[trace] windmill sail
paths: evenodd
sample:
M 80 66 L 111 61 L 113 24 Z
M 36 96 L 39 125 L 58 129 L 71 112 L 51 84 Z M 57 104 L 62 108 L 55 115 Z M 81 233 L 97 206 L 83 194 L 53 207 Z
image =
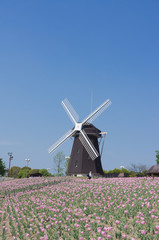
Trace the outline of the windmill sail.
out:
M 68 100 L 69 99 L 65 99 L 61 102 L 63 103 L 61 103 L 64 108 L 64 109 L 70 118 L 73 123 L 76 124 L 77 121 L 78 123 L 79 118 L 78 114 L 76 112 Z
M 91 122 L 95 120 L 105 109 L 111 105 L 111 101 L 109 99 L 107 100 L 102 104 L 92 113 L 86 118 L 83 120 L 82 124 L 83 124 L 89 121 Z
M 51 153 L 61 145 L 70 137 L 74 134 L 75 131 L 74 130 L 70 130 L 56 142 L 49 148 L 49 153 Z
M 88 137 L 84 130 L 81 130 L 79 135 L 79 139 L 85 148 L 92 160 L 95 160 L 98 156 L 99 155 L 97 151 Z
M 73 129 L 74 130 L 70 130 L 62 137 L 55 143 L 49 148 L 49 153 L 51 153 L 66 141 L 66 140 L 77 132 L 79 133 L 79 139 L 82 144 L 88 153 L 92 160 L 95 160 L 99 155 L 98 151 L 96 149 L 87 135 L 83 128 L 84 125 L 89 124 L 88 121 L 91 122 L 95 120 L 109 105 L 110 107 L 111 102 L 109 99 L 107 100 L 101 105 L 92 113 L 86 118 L 84 119 L 82 123 L 79 123 L 78 121 L 79 117 L 78 115 L 67 99 L 64 99 L 62 102 L 62 106 L 63 106 L 66 112 L 75 126 Z

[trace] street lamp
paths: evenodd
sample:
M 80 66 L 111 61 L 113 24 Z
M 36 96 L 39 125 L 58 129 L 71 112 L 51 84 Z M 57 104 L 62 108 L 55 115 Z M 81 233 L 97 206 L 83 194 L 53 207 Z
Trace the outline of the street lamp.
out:
M 27 163 L 27 167 L 28 167 L 30 160 L 31 159 L 25 159 L 25 160 Z

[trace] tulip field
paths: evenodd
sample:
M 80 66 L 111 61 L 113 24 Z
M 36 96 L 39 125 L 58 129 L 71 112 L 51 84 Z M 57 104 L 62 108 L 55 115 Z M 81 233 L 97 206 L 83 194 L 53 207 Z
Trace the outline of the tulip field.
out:
M 85 178 L 65 177 L 51 177 L 47 178 L 40 178 L 18 179 L 2 182 L 0 184 L 0 239 L 5 240 L 17 239 L 18 240 L 30 239 L 49 240 L 81 240 L 128 239 L 133 240 L 137 239 L 146 240 L 159 239 L 159 178 L 94 178 L 90 180 Z

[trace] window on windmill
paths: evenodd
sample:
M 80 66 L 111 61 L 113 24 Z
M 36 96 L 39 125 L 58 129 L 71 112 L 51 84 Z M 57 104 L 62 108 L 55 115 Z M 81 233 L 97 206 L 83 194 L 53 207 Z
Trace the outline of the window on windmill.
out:
M 76 159 L 75 163 L 75 167 L 78 167 L 78 161 Z
M 78 154 L 80 150 L 78 149 L 80 148 L 77 148 L 77 152 Z

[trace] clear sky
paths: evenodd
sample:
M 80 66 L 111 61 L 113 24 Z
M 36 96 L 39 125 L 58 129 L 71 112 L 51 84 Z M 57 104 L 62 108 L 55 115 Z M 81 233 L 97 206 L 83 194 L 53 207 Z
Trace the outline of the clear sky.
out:
M 70 155 L 73 140 L 69 140 L 50 156 L 47 149 L 66 132 L 73 127 L 72 123 L 61 105 L 61 101 L 66 97 L 70 101 L 82 120 L 91 112 L 91 96 L 93 96 L 93 110 L 108 98 L 112 101 L 112 105 L 98 118 L 94 121 L 94 125 L 102 131 L 108 131 L 103 151 L 102 164 L 104 169 L 108 170 L 122 166 L 128 167 L 131 163 L 151 165 L 155 164 L 155 150 L 159 150 L 159 13 L 159 0 L 141 0 L 131 1 L 123 0 L 102 1 L 87 0 L 75 1 L 71 0 L 65 1 L 17 0 L 9 1 L 0 1 L 0 155 L 8 166 L 8 152 L 12 152 L 14 157 L 11 165 L 23 167 L 26 163 L 24 159 L 29 158 L 31 168 L 53 168 L 53 157 L 59 151 L 63 151 L 66 156 Z

